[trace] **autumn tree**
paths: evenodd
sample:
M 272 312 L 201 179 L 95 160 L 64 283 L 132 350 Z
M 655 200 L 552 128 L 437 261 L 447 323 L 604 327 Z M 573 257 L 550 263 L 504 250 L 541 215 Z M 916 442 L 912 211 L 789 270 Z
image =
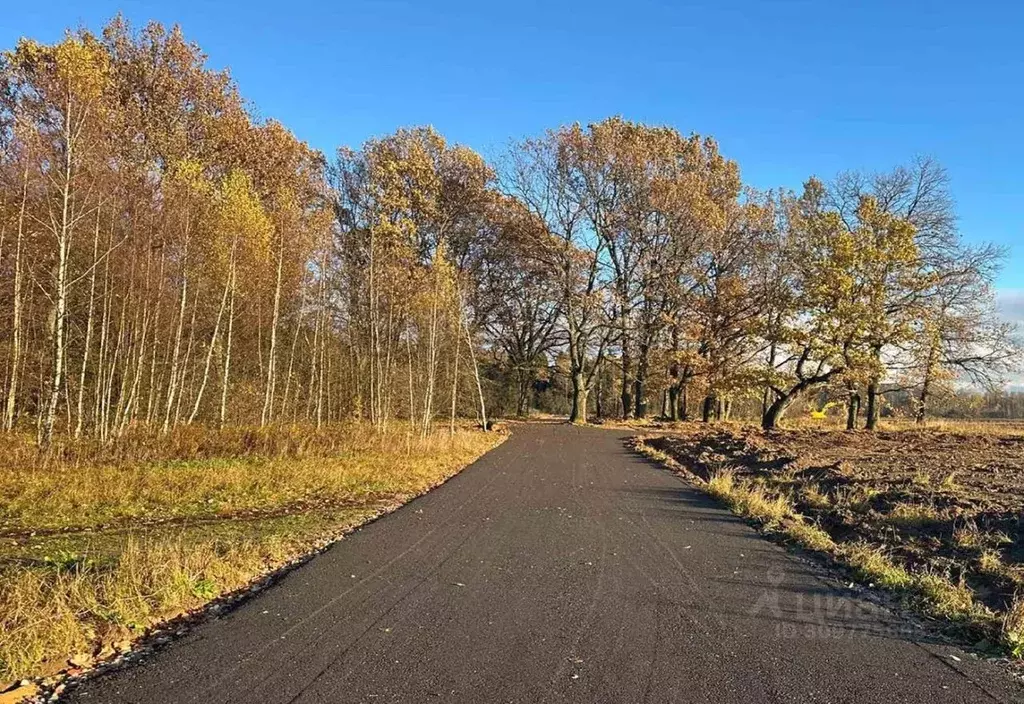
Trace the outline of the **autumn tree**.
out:
M 329 227 L 320 158 L 280 126 L 252 119 L 227 74 L 208 70 L 202 53 L 177 31 L 150 24 L 137 33 L 118 17 L 98 36 L 82 30 L 49 47 L 26 40 L 4 55 L 2 69 L 2 227 L 13 234 L 13 247 L 0 246 L 0 266 L 9 327 L 2 333 L 5 369 L 3 427 L 15 430 L 21 417 L 35 420 L 40 442 L 49 444 L 59 430 L 111 439 L 139 422 L 163 428 L 225 416 L 229 398 L 242 419 L 257 404 L 267 420 L 274 416 L 282 319 L 295 319 L 307 291 L 311 242 Z M 214 376 L 220 377 L 221 404 L 206 403 Z M 260 378 L 258 402 L 251 398 L 249 378 Z M 231 384 L 237 369 L 245 376 L 245 384 Z M 253 225 L 253 212 L 272 226 Z M 305 338 L 296 321 L 295 339 Z M 239 341 L 246 353 L 237 358 Z
M 9 99 L 5 108 L 14 123 L 31 123 L 34 129 L 21 129 L 21 134 L 31 142 L 38 160 L 40 212 L 30 215 L 48 244 L 40 253 L 46 256 L 49 272 L 44 289 L 50 301 L 49 372 L 41 402 L 39 432 L 40 443 L 48 445 L 53 437 L 60 399 L 66 384 L 69 288 L 76 282 L 72 260 L 78 255 L 72 246 L 83 223 L 99 206 L 85 186 L 90 171 L 102 168 L 100 157 L 105 139 L 104 129 L 109 97 L 109 68 L 106 54 L 93 34 L 83 32 L 68 36 L 56 45 L 46 46 L 24 39 L 5 59 L 5 94 Z
M 914 227 L 906 221 L 882 212 L 872 198 L 866 196 L 859 205 L 851 228 L 840 212 L 826 205 L 825 187 L 813 178 L 805 186 L 804 193 L 788 206 L 787 238 L 783 245 L 792 264 L 789 279 L 792 295 L 779 327 L 785 356 L 769 369 L 774 399 L 761 418 L 764 429 L 775 428 L 788 407 L 807 392 L 864 368 L 874 377 L 877 360 L 876 340 L 885 333 L 903 334 L 903 319 L 887 317 L 889 296 L 902 285 L 901 274 L 912 269 L 918 258 Z
M 915 321 L 922 319 L 929 299 L 948 282 L 952 286 L 956 273 L 946 266 L 960 247 L 954 203 L 949 188 L 948 174 L 940 164 L 928 157 L 918 157 L 909 164 L 889 171 L 870 174 L 851 171 L 841 173 L 826 189 L 825 201 L 840 215 L 845 227 L 854 231 L 862 222 L 862 206 L 865 201 L 873 202 L 875 227 L 881 237 L 888 222 L 897 221 L 908 223 L 914 228 L 915 257 L 894 268 L 886 261 L 879 262 L 873 273 L 875 320 L 869 344 L 873 369 L 859 382 L 866 386 L 866 426 L 871 430 L 877 426 L 881 403 L 883 381 L 903 364 Z
M 442 357 L 449 358 L 450 400 L 457 398 L 460 355 L 466 354 L 477 390 L 481 423 L 487 422 L 464 290 L 472 284 L 474 262 L 479 260 L 476 242 L 482 226 L 492 172 L 478 155 L 463 147 L 450 145 L 431 128 L 416 128 L 367 142 L 360 151 L 341 149 L 332 177 L 343 267 L 344 313 L 349 329 L 348 341 L 359 376 L 356 382 L 356 404 L 360 413 L 365 399 L 368 403 L 367 415 L 374 425 L 383 426 L 395 413 L 398 368 L 404 355 L 408 388 L 405 413 L 417 422 L 422 433 L 428 432 L 437 408 L 436 400 L 442 386 Z
M 926 419 L 932 398 L 941 390 L 951 390 L 950 385 L 960 381 L 988 390 L 997 388 L 1007 374 L 1019 368 L 1021 346 L 1015 335 L 1015 327 L 1000 316 L 996 306 L 992 283 L 1003 257 L 1003 251 L 989 245 L 973 247 L 956 247 L 954 259 L 940 262 L 927 295 L 923 297 L 920 317 L 913 322 L 915 333 L 905 354 L 909 373 L 917 390 L 914 417 L 919 424 Z
M 34 432 L 42 446 L 53 446 L 65 436 L 109 442 L 139 427 L 169 434 L 181 425 L 366 420 L 380 430 L 400 418 L 425 435 L 446 415 L 450 433 L 460 416 L 474 416 L 487 428 L 489 399 L 514 397 L 516 412 L 526 414 L 534 389 L 547 385 L 577 423 L 591 413 L 643 417 L 658 407 L 670 419 L 686 419 L 698 405 L 705 420 L 728 417 L 735 403 L 760 404 L 764 427 L 774 427 L 793 401 L 821 389 L 847 396 L 851 428 L 858 421 L 861 389 L 866 391 L 868 426 L 875 427 L 883 394 L 913 394 L 919 420 L 936 394 L 961 382 L 993 386 L 1020 356 L 1010 327 L 996 318 L 991 286 L 1002 253 L 990 247 L 962 245 L 946 172 L 929 158 L 880 174 L 843 173 L 827 185 L 811 179 L 800 198 L 744 189 L 737 164 L 723 156 L 713 138 L 617 118 L 564 126 L 514 145 L 497 179 L 495 169 L 470 148 L 450 143 L 430 127 L 403 129 L 340 151 L 331 164 L 279 123 L 255 118 L 228 72 L 211 70 L 199 46 L 155 22 L 136 30 L 118 16 L 97 35 L 81 29 L 50 45 L 24 39 L 0 57 L 0 423 L 7 432 Z
M 572 126 L 549 132 L 541 137 L 523 141 L 512 150 L 504 178 L 507 192 L 520 200 L 529 211 L 544 226 L 530 231 L 534 239 L 523 248 L 531 260 L 549 271 L 557 283 L 560 317 L 559 328 L 564 338 L 569 366 L 568 372 L 572 389 L 569 421 L 586 423 L 588 397 L 603 361 L 613 330 L 610 318 L 611 294 L 604 259 L 607 252 L 607 240 L 593 230 L 594 214 L 586 211 L 587 204 L 580 196 L 585 192 L 577 155 L 574 151 L 579 141 L 579 126 Z
M 500 353 L 506 373 L 514 380 L 516 414 L 523 417 L 528 413 L 532 385 L 548 365 L 548 357 L 562 341 L 557 331 L 560 314 L 560 300 L 558 284 L 553 272 L 529 252 L 544 235 L 544 225 L 517 200 L 504 196 L 495 196 L 488 217 L 490 228 L 485 233 L 486 242 L 485 253 L 478 268 L 472 306 L 479 317 L 488 338 Z
M 680 314 L 687 324 L 698 355 L 689 367 L 704 381 L 705 394 L 701 409 L 704 422 L 727 416 L 732 397 L 755 387 L 753 369 L 754 361 L 772 346 L 766 329 L 774 272 L 764 270 L 771 265 L 773 249 L 777 247 L 776 217 L 772 201 L 751 192 L 745 202 L 729 202 L 722 215 L 721 225 L 707 232 L 695 257 L 691 283 L 684 298 L 686 311 Z

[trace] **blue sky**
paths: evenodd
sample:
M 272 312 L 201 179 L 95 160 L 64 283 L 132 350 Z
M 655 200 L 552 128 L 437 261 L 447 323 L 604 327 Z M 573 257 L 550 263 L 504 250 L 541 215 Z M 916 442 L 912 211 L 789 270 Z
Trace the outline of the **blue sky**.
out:
M 824 0 L 663 2 L 594 0 L 587 2 L 331 2 L 327 0 L 249 1 L 52 0 L 10 3 L 0 19 L 0 46 L 9 47 L 22 35 L 53 41 L 68 25 L 98 28 L 118 10 L 138 25 L 149 19 L 178 24 L 209 54 L 212 67 L 228 67 L 260 115 L 279 119 L 315 147 L 328 151 L 407 125 L 432 124 L 448 137 L 494 157 L 510 140 L 570 121 L 588 122 L 614 114 L 716 136 L 726 154 L 738 160 L 746 180 L 757 187 L 798 186 L 811 173 L 828 178 L 841 169 L 885 169 L 920 153 L 934 156 L 949 169 L 966 239 L 995 241 L 1012 249 L 1000 281 L 1007 307 L 1024 310 L 1024 72 L 1024 2 L 879 0 L 845 3 Z

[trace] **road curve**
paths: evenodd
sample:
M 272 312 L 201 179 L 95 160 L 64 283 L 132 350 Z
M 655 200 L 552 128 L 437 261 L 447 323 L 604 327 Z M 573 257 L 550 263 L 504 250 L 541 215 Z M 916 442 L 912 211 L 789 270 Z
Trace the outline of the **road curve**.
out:
M 295 704 L 365 702 L 672 702 L 729 704 L 743 702 L 914 703 L 1024 701 L 1016 684 L 998 669 L 928 638 L 899 619 L 821 578 L 817 569 L 758 536 L 751 528 L 671 475 L 624 449 L 625 433 L 552 424 L 517 425 L 512 438 L 440 488 L 356 532 L 229 614 L 202 624 L 138 664 L 96 678 L 71 691 L 67 700 L 83 703 L 187 704 Z

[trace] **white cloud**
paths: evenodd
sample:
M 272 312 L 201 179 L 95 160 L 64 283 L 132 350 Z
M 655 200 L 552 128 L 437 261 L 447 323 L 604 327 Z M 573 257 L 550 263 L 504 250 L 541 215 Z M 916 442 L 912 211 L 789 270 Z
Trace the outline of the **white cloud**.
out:
M 1024 336 L 1024 289 L 1001 289 L 996 292 L 996 301 L 1000 315 L 1006 320 L 1019 325 L 1018 335 Z M 1024 391 L 1024 373 L 1011 376 L 1008 380 L 1010 389 L 1017 391 Z
M 1002 316 L 1006 319 L 1010 321 L 1024 324 L 1024 289 L 999 289 L 996 294 L 997 305 Z

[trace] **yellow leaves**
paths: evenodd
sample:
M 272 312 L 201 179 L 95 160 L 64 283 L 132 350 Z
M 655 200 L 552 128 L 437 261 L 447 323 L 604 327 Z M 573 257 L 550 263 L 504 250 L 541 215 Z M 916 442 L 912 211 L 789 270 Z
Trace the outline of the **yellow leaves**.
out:
M 447 249 L 443 242 L 436 248 L 431 265 L 431 270 L 433 281 L 433 288 L 431 295 L 439 302 L 441 309 L 454 310 L 457 305 L 457 272 L 447 253 Z
M 381 140 L 372 140 L 365 145 L 364 152 L 367 168 L 367 189 L 373 198 L 377 233 L 384 237 L 414 240 L 425 226 L 439 215 L 438 201 L 442 184 L 439 174 L 439 157 L 446 147 L 444 139 L 431 128 L 419 128 L 414 130 L 401 130 Z
M 440 243 L 447 242 L 450 250 L 461 251 L 462 243 L 471 233 L 458 231 L 466 223 L 479 221 L 490 204 L 488 187 L 494 176 L 493 171 L 479 155 L 466 147 L 450 146 L 432 127 L 403 129 L 383 138 L 368 141 L 360 152 L 345 150 L 339 153 L 343 198 L 350 212 L 358 218 L 360 228 L 372 237 L 375 251 L 404 253 L 407 249 L 425 266 Z
M 90 102 L 100 97 L 109 85 L 109 55 L 101 44 L 90 34 L 83 32 L 76 35 L 69 34 L 59 43 L 52 45 L 44 45 L 30 39 L 22 39 L 13 52 L 7 52 L 6 57 L 12 66 L 21 72 L 24 81 L 42 95 L 49 94 L 62 109 L 68 99 L 86 102 Z M 60 95 L 65 99 L 57 102 Z
M 873 197 L 862 197 L 853 213 L 842 214 L 828 204 L 828 195 L 822 183 L 812 178 L 806 185 L 804 194 L 787 213 L 795 248 L 793 255 L 795 268 L 799 275 L 796 326 L 805 328 L 809 340 L 813 340 L 824 356 L 831 355 L 842 368 L 869 376 L 881 374 L 878 350 L 887 345 L 907 341 L 914 334 L 912 301 L 918 292 L 923 291 L 929 277 L 922 262 L 914 227 L 905 219 L 885 210 Z
M 223 238 L 222 242 L 233 243 L 237 240 L 241 246 L 258 258 L 263 258 L 268 255 L 272 224 L 253 188 L 250 177 L 243 171 L 236 169 L 229 172 L 220 185 L 214 210 L 214 231 Z
M 186 158 L 172 164 L 168 171 L 168 181 L 171 186 L 183 188 L 189 194 L 201 195 L 205 196 L 212 191 L 212 187 L 204 172 L 204 166 L 200 160 L 193 158 Z
M 58 76 L 62 82 L 69 86 L 71 90 L 83 99 L 93 99 L 99 96 L 106 86 L 109 68 L 108 54 L 93 38 L 87 36 L 81 37 L 68 36 L 54 48 L 53 54 Z
M 916 263 L 919 255 L 919 250 L 916 240 L 916 229 L 909 221 L 882 210 L 874 197 L 865 197 L 860 200 L 856 213 L 858 225 L 856 232 L 859 249 L 865 258 L 878 263 L 887 264 L 899 263 L 912 265 Z
M 49 52 L 49 47 L 29 38 L 22 38 L 13 50 L 4 50 L 3 55 L 4 63 L 16 69 L 28 70 L 45 60 Z

